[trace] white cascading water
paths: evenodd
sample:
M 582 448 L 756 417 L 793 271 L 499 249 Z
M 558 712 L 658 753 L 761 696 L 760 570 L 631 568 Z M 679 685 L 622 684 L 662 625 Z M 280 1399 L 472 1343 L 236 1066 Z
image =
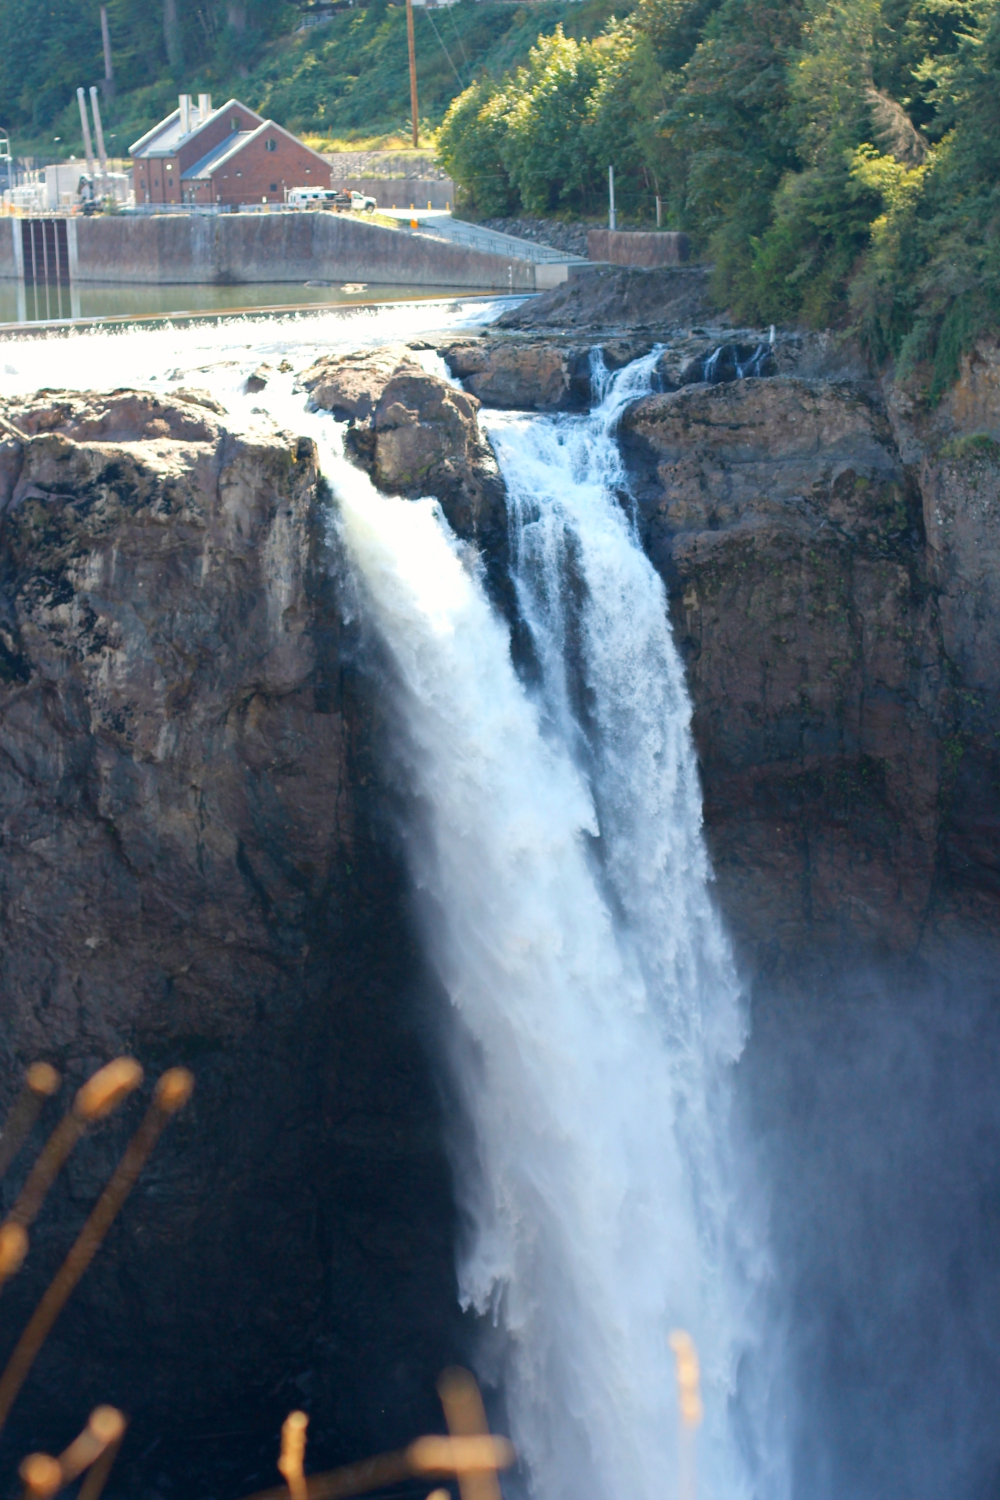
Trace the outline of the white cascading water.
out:
M 462 1296 L 504 1331 L 504 1387 L 512 1428 L 538 1500 L 672 1500 L 678 1489 L 677 1394 L 669 1335 L 678 1326 L 693 1334 L 702 1360 L 706 1420 L 700 1444 L 700 1490 L 710 1500 L 743 1500 L 755 1487 L 730 1417 L 739 1361 L 748 1342 L 747 1285 L 760 1270 L 760 1248 L 739 1244 L 727 1156 L 728 1069 L 742 1047 L 743 1021 L 728 948 L 710 902 L 688 694 L 669 630 L 664 591 L 618 498 L 625 484 L 613 428 L 623 405 L 648 388 L 652 356 L 605 381 L 604 397 L 589 418 L 489 414 L 489 427 L 509 489 L 515 583 L 542 669 L 539 690 L 527 690 L 512 665 L 508 630 L 492 611 L 466 549 L 455 543 L 435 502 L 384 498 L 344 457 L 333 420 L 304 412 L 287 379 L 251 399 L 289 430 L 312 433 L 337 503 L 336 524 L 358 580 L 361 601 L 393 660 L 399 723 L 421 822 L 409 843 L 414 878 L 427 894 L 434 959 L 460 1020 L 453 1049 L 472 1137 L 457 1152 L 462 1202 L 471 1227 L 459 1269 Z M 263 351 L 260 337 L 213 372 L 194 336 L 171 332 L 170 343 L 129 344 L 137 365 L 105 383 L 149 383 L 169 359 L 184 364 L 251 426 L 255 420 L 239 384 Z M 37 345 L 0 386 L 34 388 Z M 264 353 L 302 353 L 302 328 L 273 335 Z M 87 350 L 63 348 L 80 360 L 79 386 L 100 383 Z M 124 353 L 125 340 L 106 340 L 109 352 Z
M 612 379 L 589 419 L 491 415 L 488 423 L 509 490 L 517 591 L 542 664 L 542 700 L 534 701 L 514 672 L 507 636 L 433 505 L 378 498 L 356 474 L 335 476 L 343 536 L 377 627 L 393 658 L 412 786 L 424 809 L 423 831 L 409 842 L 414 875 L 433 903 L 432 941 L 437 965 L 471 1046 L 457 1045 L 454 1058 L 475 1140 L 457 1153 L 462 1200 L 472 1228 L 459 1268 L 462 1298 L 505 1330 L 504 1388 L 513 1432 L 542 1500 L 647 1500 L 677 1492 L 677 1395 L 668 1336 L 680 1326 L 693 1334 L 702 1357 L 706 1400 L 703 1470 L 706 1494 L 738 1498 L 751 1490 L 730 1426 L 730 1407 L 746 1336 L 726 1166 L 727 1070 L 743 1046 L 743 1021 L 729 949 L 709 900 L 698 781 L 682 667 L 670 636 L 663 585 L 644 555 L 617 495 L 625 483 L 613 427 L 624 405 L 648 388 L 654 355 Z M 588 724 L 575 721 L 568 677 L 578 668 L 589 705 Z M 569 625 L 572 568 L 583 587 L 576 629 Z

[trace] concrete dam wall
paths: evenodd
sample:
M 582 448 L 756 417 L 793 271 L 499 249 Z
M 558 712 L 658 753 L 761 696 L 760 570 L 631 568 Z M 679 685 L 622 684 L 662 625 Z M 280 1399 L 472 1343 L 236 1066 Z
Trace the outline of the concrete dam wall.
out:
M 552 285 L 554 268 L 459 246 L 428 236 L 398 231 L 333 212 L 264 214 L 113 216 L 71 219 L 67 227 L 73 231 L 72 280 L 79 284 L 233 284 L 262 282 L 355 281 L 373 284 L 525 291 Z M 23 274 L 18 238 L 28 220 L 12 219 L 0 225 L 0 278 L 15 279 Z

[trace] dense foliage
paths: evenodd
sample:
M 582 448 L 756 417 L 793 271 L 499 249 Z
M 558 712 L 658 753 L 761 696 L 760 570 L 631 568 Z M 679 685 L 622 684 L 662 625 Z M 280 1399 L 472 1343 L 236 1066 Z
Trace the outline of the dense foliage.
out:
M 268 0 L 107 0 L 117 98 L 102 103 L 106 121 L 120 150 L 175 104 L 177 91 L 211 91 L 217 99 L 235 95 L 293 130 L 340 136 L 405 131 L 410 113 L 405 6 L 383 0 L 351 5 L 340 0 L 340 9 L 321 26 L 297 31 L 310 5 Z M 75 102 L 75 88 L 99 82 L 104 75 L 98 0 L 0 0 L 0 123 L 14 134 L 15 150 L 50 156 L 81 150 Z M 561 21 L 578 35 L 604 26 L 614 0 L 544 0 L 529 7 L 463 0 L 447 9 L 417 9 L 415 25 L 421 120 L 436 126 L 455 95 L 481 73 L 497 76 L 524 61 L 539 32 L 552 30 Z
M 690 232 L 700 253 L 713 262 L 715 294 L 742 319 L 853 326 L 878 358 L 896 355 L 904 367 L 921 368 L 933 395 L 951 381 L 961 352 L 1000 312 L 1000 0 L 642 0 L 634 11 L 587 41 L 555 33 L 540 39 L 524 64 L 498 81 L 484 75 L 454 101 L 442 127 L 440 149 L 474 212 L 593 210 L 604 202 L 608 164 L 615 165 L 618 204 L 632 223 L 651 222 L 659 195 L 667 223 Z

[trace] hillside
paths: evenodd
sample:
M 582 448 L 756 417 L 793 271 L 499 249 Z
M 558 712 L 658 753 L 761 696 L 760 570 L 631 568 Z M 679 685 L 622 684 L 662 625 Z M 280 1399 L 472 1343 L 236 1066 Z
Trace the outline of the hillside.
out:
M 631 14 L 582 39 L 555 31 L 533 48 L 527 66 L 476 83 L 453 103 L 438 138 L 439 157 L 462 187 L 461 204 L 483 217 L 514 213 L 595 212 L 605 203 L 608 165 L 615 165 L 617 202 L 625 223 L 654 224 L 658 197 L 671 228 L 687 230 L 699 257 L 712 262 L 715 301 L 744 323 L 834 327 L 856 334 L 879 364 L 891 359 L 934 402 L 957 376 L 960 358 L 1000 317 L 998 205 L 1000 156 L 1000 0 L 666 0 L 642 0 Z
M 217 100 L 234 95 L 291 129 L 330 138 L 406 133 L 410 116 L 405 7 L 380 0 L 366 6 L 346 6 L 321 25 L 298 32 L 304 15 L 297 6 L 223 3 L 211 0 L 200 6 L 178 0 L 143 8 L 133 0 L 110 0 L 109 17 L 118 98 L 101 103 L 110 150 L 116 155 L 173 106 L 178 89 L 212 92 Z M 32 0 L 0 0 L 0 123 L 11 132 L 15 154 L 52 160 L 83 151 L 74 90 L 103 78 L 98 0 L 85 0 L 79 7 L 57 0 L 36 7 Z M 585 35 L 601 28 L 612 14 L 612 0 L 546 0 L 526 6 L 463 0 L 448 9 L 416 9 L 415 28 L 421 122 L 429 128 L 439 123 L 453 98 L 475 79 L 498 76 L 524 62 L 539 34 L 550 34 L 560 22 L 568 35 Z M 164 11 L 177 6 L 178 30 L 171 35 L 164 27 Z

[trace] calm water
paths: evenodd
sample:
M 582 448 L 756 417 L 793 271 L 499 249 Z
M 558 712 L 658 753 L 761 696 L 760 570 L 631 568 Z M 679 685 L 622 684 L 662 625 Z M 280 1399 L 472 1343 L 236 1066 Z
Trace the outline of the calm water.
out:
M 60 286 L 56 284 L 23 286 L 14 281 L 0 281 L 0 327 L 50 321 L 177 316 L 194 313 L 227 313 L 273 309 L 323 308 L 460 296 L 468 301 L 469 289 L 433 288 L 410 286 L 372 286 L 362 283 L 327 284 L 291 283 L 264 283 L 230 286 L 204 285 L 176 285 Z

